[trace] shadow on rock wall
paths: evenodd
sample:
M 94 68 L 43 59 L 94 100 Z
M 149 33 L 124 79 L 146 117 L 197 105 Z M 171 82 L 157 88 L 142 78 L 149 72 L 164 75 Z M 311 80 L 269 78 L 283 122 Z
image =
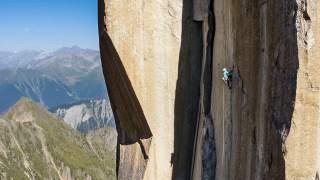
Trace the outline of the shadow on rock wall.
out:
M 235 48 L 234 53 L 237 77 L 235 78 L 232 101 L 234 114 L 233 119 L 233 149 L 231 160 L 233 160 L 231 169 L 232 177 L 250 177 L 250 179 L 263 179 L 278 180 L 285 179 L 285 140 L 290 131 L 296 95 L 297 81 L 297 73 L 299 66 L 296 21 L 297 4 L 295 0 L 285 1 L 279 1 L 273 0 L 260 3 L 259 1 L 248 1 L 244 0 L 233 4 L 233 13 L 237 15 L 233 18 L 235 31 Z
M 297 27 L 296 23 L 298 7 L 296 1 L 292 0 L 288 1 L 273 1 L 270 5 L 270 10 L 268 18 L 268 25 L 269 23 L 268 31 L 270 32 L 269 36 L 272 40 L 269 46 L 270 50 L 269 58 L 271 59 L 271 75 L 270 79 L 271 95 L 269 106 L 268 116 L 271 121 L 271 128 L 276 130 L 271 132 L 275 134 L 267 144 L 271 153 L 268 159 L 269 175 L 270 179 L 278 180 L 282 179 L 285 180 L 285 155 L 286 151 L 285 142 L 287 136 L 289 135 L 292 124 L 292 119 L 296 97 L 297 85 L 297 75 L 299 67 Z M 276 158 L 279 158 L 278 164 L 274 163 Z
M 171 162 L 173 166 L 173 175 L 172 179 L 184 180 L 190 178 L 195 136 L 198 116 L 199 99 L 200 91 L 201 68 L 202 58 L 202 23 L 193 21 L 193 16 L 192 1 L 183 0 L 182 23 L 181 45 L 180 50 L 178 72 L 178 77 L 176 87 L 176 91 L 174 113 L 174 151 Z
M 99 0 L 99 5 L 98 9 L 99 17 L 99 29 L 100 49 L 103 71 L 106 83 L 108 86 L 108 91 L 111 104 L 114 114 L 118 136 L 117 145 L 117 175 L 119 179 L 142 179 L 143 177 L 148 159 L 148 153 L 152 138 L 152 134 L 141 106 L 118 53 L 115 48 L 112 41 L 107 32 L 105 21 L 105 7 L 104 0 Z

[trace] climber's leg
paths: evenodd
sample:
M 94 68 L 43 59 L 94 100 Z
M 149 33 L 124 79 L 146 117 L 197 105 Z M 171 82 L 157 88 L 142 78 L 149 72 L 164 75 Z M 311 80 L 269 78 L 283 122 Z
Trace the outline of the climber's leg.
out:
M 232 77 L 228 77 L 227 84 L 228 88 L 231 89 L 232 87 Z

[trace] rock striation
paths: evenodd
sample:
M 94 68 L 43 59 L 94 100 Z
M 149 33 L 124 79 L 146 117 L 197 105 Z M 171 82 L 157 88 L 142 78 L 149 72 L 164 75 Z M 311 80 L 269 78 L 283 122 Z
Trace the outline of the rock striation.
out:
M 143 0 L 131 1 L 99 0 L 99 29 L 102 64 L 119 135 L 117 153 L 118 179 L 215 179 L 219 180 L 250 179 L 254 180 L 275 179 L 319 179 L 319 142 L 320 81 L 319 77 L 320 39 L 320 2 L 313 0 L 264 1 L 260 0 L 184 0 L 172 1 L 168 0 L 150 1 Z M 224 66 L 233 70 L 232 90 L 228 89 L 221 79 Z
M 115 128 L 115 124 L 111 107 L 108 99 L 97 99 L 93 100 L 89 100 L 81 101 L 76 103 L 63 105 L 50 109 L 50 112 L 54 113 L 57 117 L 61 118 L 64 122 L 68 124 L 73 128 L 83 133 L 87 133 L 95 130 L 100 128 L 109 127 Z

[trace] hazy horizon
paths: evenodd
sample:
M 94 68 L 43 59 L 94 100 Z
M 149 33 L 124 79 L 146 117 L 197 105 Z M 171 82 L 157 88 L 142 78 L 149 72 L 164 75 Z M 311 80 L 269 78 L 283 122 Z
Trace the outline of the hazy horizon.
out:
M 27 51 L 39 51 L 50 52 L 54 52 L 64 48 L 75 48 L 73 47 L 79 48 L 85 50 L 87 50 L 100 51 L 98 47 L 97 49 L 82 47 L 77 45 L 72 45 L 70 46 L 63 46 L 52 49 L 28 49 L 12 50 L 6 50 L 0 49 L 0 52 L 4 52 L 17 53 Z
M 0 37 L 1 41 L 0 46 L 0 51 L 5 51 L 16 52 L 26 50 L 35 50 L 54 51 L 62 47 L 67 47 L 78 46 L 84 49 L 98 50 L 97 3 L 96 1 L 88 0 L 62 0 L 48 1 L 30 0 L 26 1 L 8 0 L 2 0 L 0 8 L 0 22 L 1 20 Z

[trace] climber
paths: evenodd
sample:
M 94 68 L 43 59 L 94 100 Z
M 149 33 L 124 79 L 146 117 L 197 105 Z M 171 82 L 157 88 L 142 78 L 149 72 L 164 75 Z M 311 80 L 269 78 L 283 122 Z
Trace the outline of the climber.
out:
M 221 79 L 225 82 L 229 89 L 231 89 L 232 77 L 232 75 L 233 71 L 231 70 L 226 69 L 228 68 L 224 68 L 222 69 L 223 73 L 223 78 Z

